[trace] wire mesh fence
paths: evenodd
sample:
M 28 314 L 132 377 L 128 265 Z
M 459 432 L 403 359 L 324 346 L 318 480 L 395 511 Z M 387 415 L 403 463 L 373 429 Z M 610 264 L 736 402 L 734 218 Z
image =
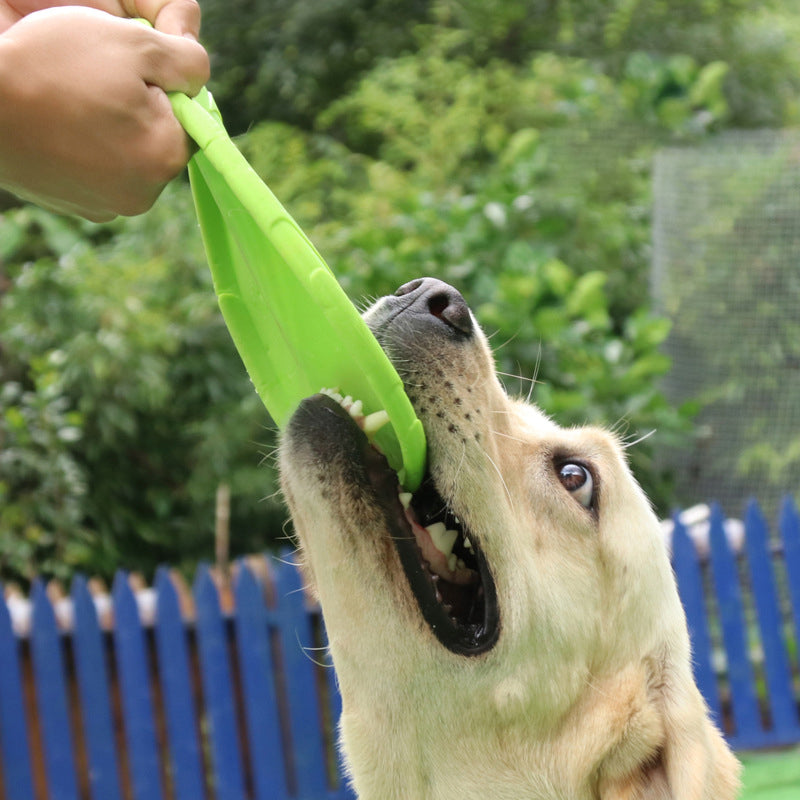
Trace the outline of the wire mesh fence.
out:
M 681 505 L 715 497 L 729 514 L 740 514 L 745 496 L 758 497 L 768 515 L 773 515 L 783 494 L 796 493 L 800 484 L 800 217 L 800 131 L 755 131 L 728 133 L 694 147 L 662 149 L 656 156 L 654 168 L 653 250 L 651 288 L 657 311 L 672 319 L 673 328 L 666 348 L 674 363 L 664 389 L 675 403 L 698 400 L 702 404 L 692 448 L 667 455 L 668 462 L 677 469 L 677 495 Z

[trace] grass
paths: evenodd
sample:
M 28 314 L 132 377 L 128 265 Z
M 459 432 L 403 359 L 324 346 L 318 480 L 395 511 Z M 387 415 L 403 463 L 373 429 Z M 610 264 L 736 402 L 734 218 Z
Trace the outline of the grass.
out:
M 742 800 L 800 800 L 800 749 L 793 749 L 788 751 L 767 753 L 750 753 L 738 754 L 744 766 Z

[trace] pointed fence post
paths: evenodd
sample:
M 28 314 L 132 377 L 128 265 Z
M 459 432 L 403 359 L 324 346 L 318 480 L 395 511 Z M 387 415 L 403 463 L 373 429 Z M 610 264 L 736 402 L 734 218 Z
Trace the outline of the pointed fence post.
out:
M 334 738 L 334 745 L 336 745 L 336 738 L 338 731 L 338 725 L 342 712 L 342 700 L 335 672 L 331 661 L 330 666 L 326 671 L 331 718 L 334 728 L 332 734 Z M 331 800 L 357 800 L 356 795 L 347 778 L 343 752 L 337 745 L 335 751 L 337 771 L 339 786 Z M 324 631 L 326 645 L 328 632 Z M 330 660 L 329 654 L 326 660 Z
M 275 665 L 272 658 L 267 609 L 264 598 L 264 589 L 244 562 L 240 562 L 234 589 L 236 601 L 235 629 L 243 691 L 246 698 L 245 711 L 254 779 L 254 787 L 257 800 L 283 800 L 289 797 L 277 699 L 275 689 Z
M 199 731 L 192 690 L 192 676 L 186 627 L 181 615 L 177 592 L 166 568 L 158 568 L 155 584 L 157 595 L 157 614 L 155 626 L 155 638 L 158 656 L 158 666 L 163 695 L 167 737 L 172 769 L 172 780 L 176 800 L 202 800 L 206 797 L 203 765 L 199 737 Z
M 792 744 L 800 738 L 800 725 L 794 696 L 791 669 L 783 633 L 783 624 L 770 549 L 767 525 L 760 510 L 755 502 L 751 501 L 747 507 L 745 545 L 749 569 L 750 579 L 759 626 L 760 637 L 764 655 L 764 666 L 772 724 L 770 736 L 774 744 Z
M 27 722 L 25 712 L 19 645 L 12 629 L 10 615 L 0 586 L 0 764 L 4 782 L 0 783 L 0 795 L 8 800 L 33 800 L 33 784 Z
M 309 614 L 306 608 L 300 577 L 296 567 L 279 559 L 274 562 L 274 574 L 276 601 L 276 616 L 279 620 L 280 633 L 289 705 L 291 710 L 291 738 L 299 797 L 323 797 L 328 789 L 324 741 L 321 729 L 315 666 L 306 649 L 314 646 Z
M 789 595 L 791 603 L 794 626 L 795 640 L 800 642 L 800 516 L 794 503 L 791 498 L 786 497 L 782 505 L 780 520 L 780 526 L 783 544 Z
M 78 575 L 73 582 L 71 592 L 74 610 L 73 651 L 76 668 L 85 741 L 88 760 L 90 793 L 94 800 L 121 800 L 120 783 L 110 701 L 109 681 L 106 667 L 104 643 L 98 622 L 95 606 L 84 578 Z
M 227 638 L 217 590 L 210 576 L 207 565 L 199 568 L 195 578 L 194 593 L 197 612 L 197 630 L 202 669 L 203 687 L 208 720 L 216 790 L 218 800 L 244 800 L 245 796 L 241 749 L 232 687 Z
M 700 690 L 710 708 L 717 725 L 722 729 L 723 723 L 719 690 L 713 664 L 713 650 L 708 621 L 708 610 L 704 596 L 703 579 L 696 547 L 676 514 L 674 518 L 674 524 L 672 540 L 672 564 L 676 575 L 679 593 L 686 615 L 691 640 L 694 676 Z
M 41 582 L 35 581 L 31 591 L 33 607 L 31 638 L 31 645 L 38 714 L 44 751 L 45 769 L 50 800 L 78 800 L 78 787 L 75 768 L 75 759 L 65 677 L 66 673 L 61 636 L 57 627 L 54 611 Z
M 162 800 L 161 766 L 154 724 L 153 701 L 145 641 L 136 600 L 124 572 L 120 571 L 115 576 L 112 593 L 114 608 L 114 639 L 119 675 L 119 681 L 134 800 Z
M 761 745 L 763 735 L 752 667 L 749 656 L 746 624 L 736 560 L 729 546 L 724 529 L 724 520 L 720 507 L 716 503 L 712 507 L 710 539 L 712 571 L 727 659 L 728 672 L 735 725 L 735 731 L 730 740 L 738 747 L 752 747 Z

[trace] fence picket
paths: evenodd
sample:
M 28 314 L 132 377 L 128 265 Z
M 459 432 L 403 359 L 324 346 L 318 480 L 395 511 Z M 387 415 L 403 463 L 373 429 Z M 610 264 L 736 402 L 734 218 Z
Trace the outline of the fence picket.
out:
M 245 708 L 254 778 L 254 787 L 257 800 L 283 800 L 288 797 L 288 790 L 279 719 L 278 706 L 274 683 L 274 667 L 270 646 L 266 607 L 262 587 L 245 563 L 241 563 L 235 586 L 236 606 L 236 635 L 243 688 L 247 701 Z
M 40 581 L 35 581 L 32 590 L 32 619 L 31 646 L 38 715 L 43 746 L 46 777 L 51 800 L 78 800 L 78 790 L 72 734 L 65 677 L 66 673 L 61 637 L 57 628 L 54 610 Z
M 97 800 L 119 800 L 121 796 L 110 701 L 109 682 L 106 668 L 104 646 L 95 607 L 84 578 L 78 575 L 72 583 L 72 595 L 74 614 L 73 650 L 77 676 L 83 725 L 89 768 L 89 785 L 91 796 Z
M 150 675 L 143 631 L 135 598 L 128 582 L 127 575 L 121 571 L 115 575 L 112 592 L 115 619 L 114 636 L 129 764 L 134 798 L 138 800 L 161 800 L 163 796 L 161 781 L 159 753 L 154 726 L 153 703 Z
M 204 800 L 206 795 L 203 778 L 204 774 L 199 737 L 199 733 L 192 692 L 191 669 L 188 650 L 186 626 L 181 617 L 177 593 L 166 569 L 160 568 L 157 573 L 155 584 L 157 595 L 157 616 L 155 626 L 155 638 L 158 656 L 158 666 L 163 695 L 166 721 L 166 731 L 172 769 L 172 777 L 175 800 Z
M 315 689 L 315 677 L 314 666 L 308 653 L 314 644 L 309 615 L 306 609 L 300 576 L 296 568 L 284 560 L 277 560 L 274 566 L 275 588 L 280 623 L 281 648 L 284 660 L 288 700 L 291 710 L 291 738 L 299 797 L 314 797 L 323 796 L 327 789 L 326 763 L 323 738 L 320 723 L 321 716 L 318 704 L 318 693 Z
M 767 524 L 755 502 L 750 502 L 747 509 L 745 545 L 755 606 L 758 618 L 760 638 L 764 654 L 764 664 L 772 726 L 769 737 L 774 744 L 795 742 L 800 734 L 797 709 L 793 695 L 791 670 L 783 634 L 783 624 L 769 545 Z
M 780 519 L 780 529 L 782 538 L 789 596 L 793 615 L 795 636 L 796 640 L 800 640 L 800 516 L 791 498 L 786 497 L 782 505 Z
M 760 742 L 762 731 L 753 671 L 749 656 L 746 634 L 746 626 L 739 579 L 735 558 L 729 547 L 723 525 L 724 521 L 720 507 L 715 504 L 712 509 L 710 537 L 712 573 L 719 612 L 724 645 L 727 656 L 728 675 L 735 726 L 735 732 L 732 738 L 743 747 Z
M 25 713 L 19 645 L 12 629 L 10 616 L 6 603 L 2 602 L 0 606 L 0 762 L 3 781 L 0 794 L 8 800 L 33 800 L 33 785 L 30 754 L 28 743 L 28 729 Z M 0 586 L 0 598 L 3 593 Z
M 339 784 L 338 788 L 332 796 L 332 800 L 357 800 L 356 794 L 347 779 L 343 753 L 340 747 L 335 747 L 335 754 Z M 335 726 L 337 725 L 342 713 L 342 703 L 335 672 L 329 656 L 325 658 L 330 664 L 330 668 L 326 670 L 326 675 L 330 700 L 330 706 L 331 718 Z
M 202 666 L 203 686 L 209 725 L 217 800 L 244 800 L 245 795 L 241 749 L 238 732 L 229 661 L 228 640 L 220 607 L 218 593 L 207 568 L 202 566 L 195 577 L 194 592 L 197 611 L 197 623 L 198 643 Z
M 715 723 L 721 727 L 723 723 L 719 690 L 713 666 L 713 649 L 708 622 L 708 610 L 704 595 L 702 574 L 696 548 L 685 528 L 675 515 L 672 543 L 672 562 L 678 583 L 679 594 L 686 613 L 692 648 L 693 668 L 695 679 L 714 717 Z

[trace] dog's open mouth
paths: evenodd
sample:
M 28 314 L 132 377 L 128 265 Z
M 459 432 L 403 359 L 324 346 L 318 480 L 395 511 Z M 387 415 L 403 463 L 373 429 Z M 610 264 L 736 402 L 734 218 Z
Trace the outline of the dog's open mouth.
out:
M 406 578 L 424 619 L 438 640 L 451 651 L 464 655 L 477 655 L 490 649 L 499 637 L 499 615 L 495 585 L 482 548 L 437 491 L 431 477 L 427 476 L 418 490 L 412 495 L 401 491 L 397 476 L 384 457 L 371 442 L 368 435 L 381 420 L 374 415 L 365 418 L 350 398 L 343 398 L 334 392 L 327 392 L 305 401 L 322 403 L 337 415 L 347 428 L 347 436 L 355 438 L 366 478 L 383 513 Z

